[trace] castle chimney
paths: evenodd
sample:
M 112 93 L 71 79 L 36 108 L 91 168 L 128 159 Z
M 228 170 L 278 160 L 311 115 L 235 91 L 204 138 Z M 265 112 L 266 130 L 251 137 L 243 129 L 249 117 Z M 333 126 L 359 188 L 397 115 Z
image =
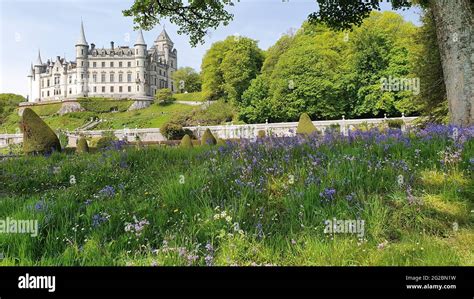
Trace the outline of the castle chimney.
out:
M 91 43 L 91 50 L 94 50 L 95 48 L 95 44 L 93 43 Z
M 114 43 L 115 42 L 111 41 L 111 49 L 114 49 Z

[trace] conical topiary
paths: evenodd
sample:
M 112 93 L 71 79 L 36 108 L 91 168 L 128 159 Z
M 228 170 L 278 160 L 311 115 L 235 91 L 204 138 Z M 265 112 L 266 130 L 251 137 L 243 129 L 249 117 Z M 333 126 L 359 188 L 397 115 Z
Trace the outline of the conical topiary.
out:
M 25 154 L 49 153 L 53 151 L 61 151 L 61 147 L 60 142 L 58 138 L 54 132 L 33 110 L 29 108 L 25 108 L 23 112 L 20 127 L 23 133 L 23 150 Z
M 77 143 L 76 150 L 77 153 L 88 153 L 89 151 L 89 149 L 87 141 L 85 137 L 80 137 Z
M 215 145 L 217 141 L 216 142 L 216 138 L 213 135 L 209 129 L 206 129 L 206 130 L 203 135 L 201 139 L 201 145 Z
M 297 134 L 308 135 L 309 135 L 317 131 L 316 127 L 315 127 L 307 113 L 302 113 L 304 114 L 301 114 L 296 132 Z
M 181 140 L 180 147 L 185 148 L 193 148 L 192 140 L 191 139 L 189 135 L 187 134 L 185 134 Z

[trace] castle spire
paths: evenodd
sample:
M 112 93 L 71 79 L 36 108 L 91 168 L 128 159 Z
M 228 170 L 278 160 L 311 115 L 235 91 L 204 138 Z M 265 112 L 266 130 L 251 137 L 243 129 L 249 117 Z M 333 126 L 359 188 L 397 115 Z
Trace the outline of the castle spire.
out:
M 76 45 L 82 45 L 87 46 L 88 44 L 85 37 L 84 29 L 83 25 L 83 21 L 81 19 L 81 25 L 80 36 L 78 40 Z
M 35 61 L 35 66 L 41 66 L 43 64 L 41 58 L 40 54 L 40 50 L 38 48 L 38 54 L 36 62 Z
M 143 36 L 142 30 L 140 29 L 138 34 L 137 39 L 135 43 L 135 47 L 137 45 L 142 45 L 146 46 L 146 43 Z

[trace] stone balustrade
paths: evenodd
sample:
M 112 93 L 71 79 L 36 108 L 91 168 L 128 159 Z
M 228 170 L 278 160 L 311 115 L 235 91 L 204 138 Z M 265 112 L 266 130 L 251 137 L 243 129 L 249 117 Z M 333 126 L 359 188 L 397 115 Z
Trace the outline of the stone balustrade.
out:
M 246 138 L 253 138 L 257 137 L 259 131 L 264 131 L 266 136 L 277 136 L 279 137 L 295 135 L 298 122 L 287 122 L 283 123 L 267 123 L 257 124 L 235 125 L 230 124 L 213 126 L 204 126 L 184 127 L 191 130 L 196 137 L 200 138 L 208 127 L 215 137 L 223 139 Z M 369 125 L 377 125 L 389 120 L 403 120 L 404 124 L 403 129 L 414 121 L 417 117 L 400 117 L 398 118 L 383 118 L 361 119 L 349 119 L 321 121 L 312 121 L 316 128 L 322 132 L 327 128 L 333 126 L 339 126 L 341 132 L 346 135 L 356 126 L 366 122 Z M 137 136 L 144 142 L 157 142 L 166 140 L 158 128 L 132 129 L 125 128 L 120 130 L 112 130 L 116 137 L 122 140 L 135 141 Z M 106 132 L 111 130 L 81 130 L 67 133 L 69 140 L 68 146 L 75 147 L 78 139 L 80 135 L 99 138 Z M 22 143 L 22 134 L 0 134 L 0 147 L 6 147 L 11 143 Z

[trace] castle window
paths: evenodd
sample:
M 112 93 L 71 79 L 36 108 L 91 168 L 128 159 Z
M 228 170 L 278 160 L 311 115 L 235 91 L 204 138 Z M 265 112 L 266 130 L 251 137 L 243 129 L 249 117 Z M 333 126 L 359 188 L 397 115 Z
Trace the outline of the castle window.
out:
M 132 75 L 133 74 L 129 73 L 127 75 L 127 82 L 131 82 L 131 81 L 132 77 L 131 79 Z
M 82 60 L 81 62 L 81 66 L 84 66 L 84 62 Z
M 81 73 L 81 79 L 84 79 L 84 73 Z
M 131 63 L 130 60 L 127 64 L 128 67 L 131 67 Z
M 72 76 L 69 76 L 69 83 L 72 83 Z
M 94 93 L 98 92 L 97 91 L 97 87 L 95 85 L 93 88 Z
M 93 82 L 96 83 L 97 81 L 97 74 L 94 73 L 93 76 Z
M 119 86 L 119 93 L 122 93 L 122 86 Z
M 102 62 L 102 68 L 105 68 L 105 62 Z
M 101 82 L 105 82 L 105 78 L 106 74 L 104 73 L 102 73 L 101 76 Z
M 122 62 L 119 62 L 119 66 L 121 69 L 122 65 Z
M 114 82 L 114 73 L 110 73 L 110 82 Z
M 95 69 L 96 65 L 96 62 L 93 62 L 93 66 Z
M 105 93 L 105 86 L 102 86 L 102 93 Z
M 85 54 L 84 53 L 84 50 L 82 48 L 81 50 L 81 55 Z
M 69 94 L 73 93 L 72 92 L 71 88 L 70 90 L 69 88 Z
M 130 94 L 131 90 L 131 86 L 128 86 L 128 91 Z
M 123 78 L 123 74 L 120 73 L 119 76 L 119 82 L 122 82 Z
M 44 92 L 42 92 L 42 97 L 44 97 Z
M 51 86 L 50 85 L 50 81 L 48 78 L 47 83 L 47 87 Z M 49 92 L 48 91 L 48 93 L 49 93 Z M 49 94 L 48 95 L 49 97 Z
M 113 93 L 114 91 L 114 86 L 111 86 L 110 88 L 110 92 Z
M 110 62 L 110 67 L 114 67 L 114 62 Z
M 49 97 L 50 96 L 50 92 L 48 90 L 47 92 L 47 96 Z
M 138 59 L 136 65 L 139 66 L 139 62 Z
M 139 86 L 137 86 L 137 91 L 139 91 Z

